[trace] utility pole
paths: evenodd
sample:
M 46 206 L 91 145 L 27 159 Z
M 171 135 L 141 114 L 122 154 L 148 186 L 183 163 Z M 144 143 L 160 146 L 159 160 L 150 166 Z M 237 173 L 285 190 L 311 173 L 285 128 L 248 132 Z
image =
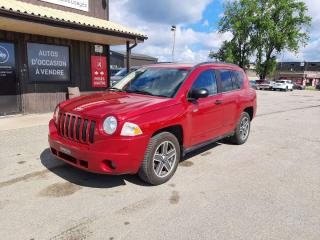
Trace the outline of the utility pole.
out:
M 176 26 L 174 25 L 171 26 L 171 30 L 173 33 L 173 40 L 172 55 L 172 61 L 173 63 L 175 59 L 174 58 L 175 45 L 176 31 Z

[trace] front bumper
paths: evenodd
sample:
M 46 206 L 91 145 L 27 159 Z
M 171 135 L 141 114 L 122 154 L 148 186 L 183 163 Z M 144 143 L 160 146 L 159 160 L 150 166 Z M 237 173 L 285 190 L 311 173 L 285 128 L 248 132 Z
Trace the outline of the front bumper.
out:
M 133 174 L 137 172 L 144 157 L 145 151 L 150 137 L 142 135 L 135 137 L 120 137 L 122 136 L 114 137 L 107 137 L 102 141 L 100 140 L 92 144 L 84 144 L 62 137 L 58 134 L 56 126 L 52 119 L 49 124 L 49 134 L 48 138 L 51 151 L 55 156 L 69 164 L 81 169 L 95 173 L 110 174 Z

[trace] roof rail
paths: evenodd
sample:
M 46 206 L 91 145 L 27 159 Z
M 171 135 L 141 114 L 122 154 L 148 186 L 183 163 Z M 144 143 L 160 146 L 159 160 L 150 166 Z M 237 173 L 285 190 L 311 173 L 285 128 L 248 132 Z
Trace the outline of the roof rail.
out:
M 207 64 L 226 64 L 239 67 L 238 65 L 232 63 L 217 61 L 205 61 L 200 63 L 199 63 L 194 66 L 195 67 L 196 67 Z
M 198 67 L 206 64 L 219 64 L 223 65 L 221 64 L 226 64 L 234 66 L 239 67 L 238 65 L 230 63 L 215 61 L 204 61 L 206 62 L 202 62 L 195 65 L 190 69 L 190 73 L 191 72 Z

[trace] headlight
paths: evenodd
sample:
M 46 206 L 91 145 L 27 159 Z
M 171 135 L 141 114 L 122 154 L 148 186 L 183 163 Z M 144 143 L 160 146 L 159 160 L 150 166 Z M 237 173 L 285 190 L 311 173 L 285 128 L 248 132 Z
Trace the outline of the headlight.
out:
M 141 135 L 142 133 L 142 132 L 139 126 L 133 123 L 127 122 L 123 125 L 121 132 L 121 135 L 124 136 L 134 136 Z
M 110 135 L 114 133 L 116 131 L 117 127 L 117 120 L 114 116 L 110 116 L 106 118 L 103 123 L 103 129 L 105 132 L 106 133 Z
M 59 114 L 60 108 L 59 110 L 59 105 L 57 105 L 56 109 L 55 107 L 54 116 L 53 117 L 55 122 L 58 123 Z

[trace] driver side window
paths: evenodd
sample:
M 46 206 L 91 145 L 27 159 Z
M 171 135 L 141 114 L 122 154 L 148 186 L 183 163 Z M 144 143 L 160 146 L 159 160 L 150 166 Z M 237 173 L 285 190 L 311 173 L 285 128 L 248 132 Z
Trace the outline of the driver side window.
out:
M 209 94 L 209 96 L 217 94 L 217 86 L 215 74 L 213 70 L 205 70 L 199 75 L 193 84 L 191 88 L 191 90 L 195 89 L 199 89 L 204 88 L 208 90 Z

